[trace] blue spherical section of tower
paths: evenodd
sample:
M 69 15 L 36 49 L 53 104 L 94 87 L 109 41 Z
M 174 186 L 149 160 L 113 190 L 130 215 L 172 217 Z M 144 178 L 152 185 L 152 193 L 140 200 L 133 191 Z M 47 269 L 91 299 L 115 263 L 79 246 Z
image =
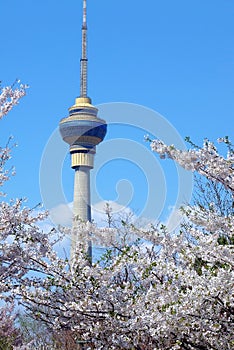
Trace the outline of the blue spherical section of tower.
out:
M 101 142 L 102 142 L 106 134 L 107 130 L 107 125 L 103 121 L 96 118 L 98 120 L 69 120 L 69 117 L 67 121 L 63 120 L 59 127 L 61 135 L 64 141 L 70 145 L 80 144 L 85 138 L 88 140 L 92 140 L 91 143 L 94 147 Z
M 107 131 L 107 126 L 105 121 L 97 116 L 99 110 L 94 106 L 92 104 L 90 98 L 86 97 L 79 97 L 75 99 L 75 104 L 69 108 L 69 116 L 61 120 L 59 126 L 60 132 L 62 137 L 64 141 L 70 145 L 70 152 L 75 149 L 76 150 L 82 151 L 82 150 L 95 148 L 96 145 L 103 141 Z

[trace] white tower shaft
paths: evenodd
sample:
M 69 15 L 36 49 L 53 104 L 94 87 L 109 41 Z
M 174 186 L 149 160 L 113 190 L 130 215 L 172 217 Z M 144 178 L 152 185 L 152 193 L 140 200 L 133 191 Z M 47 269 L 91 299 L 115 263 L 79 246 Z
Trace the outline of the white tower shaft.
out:
M 83 232 L 79 235 L 78 225 L 77 224 L 79 219 L 86 222 L 91 220 L 91 214 L 90 191 L 90 168 L 86 166 L 81 166 L 75 170 L 74 185 L 73 215 L 74 214 L 72 234 L 71 251 L 71 260 L 74 256 L 75 252 L 78 242 L 81 245 L 87 254 L 88 261 L 92 261 L 92 244 L 91 240 L 87 237 L 82 236 Z
M 74 185 L 74 195 L 73 208 L 74 216 L 78 216 L 78 218 L 74 217 L 74 223 L 77 219 L 81 219 L 86 222 L 91 220 L 90 194 L 90 168 L 85 166 L 80 166 L 79 168 L 75 170 Z

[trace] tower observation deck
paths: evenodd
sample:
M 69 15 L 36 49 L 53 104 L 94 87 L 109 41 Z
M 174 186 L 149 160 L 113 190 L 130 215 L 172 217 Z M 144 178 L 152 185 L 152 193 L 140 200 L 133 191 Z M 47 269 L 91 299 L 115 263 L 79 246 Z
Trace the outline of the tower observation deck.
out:
M 74 253 L 76 246 L 79 242 L 79 237 L 76 232 L 77 223 L 79 219 L 84 222 L 91 221 L 91 209 L 90 186 L 90 171 L 94 166 L 94 158 L 96 151 L 96 147 L 104 138 L 106 134 L 107 128 L 106 122 L 98 117 L 98 109 L 92 105 L 91 99 L 87 95 L 87 66 L 88 62 L 87 55 L 87 1 L 83 0 L 83 12 L 82 35 L 82 52 L 80 62 L 80 96 L 75 99 L 75 104 L 69 108 L 69 115 L 61 120 L 59 124 L 60 133 L 64 141 L 69 144 L 70 148 L 71 162 L 71 167 L 75 170 L 74 183 L 73 218 L 72 242 L 71 249 L 71 258 Z M 88 248 L 88 253 L 91 258 L 92 252 L 91 243 L 85 242 Z

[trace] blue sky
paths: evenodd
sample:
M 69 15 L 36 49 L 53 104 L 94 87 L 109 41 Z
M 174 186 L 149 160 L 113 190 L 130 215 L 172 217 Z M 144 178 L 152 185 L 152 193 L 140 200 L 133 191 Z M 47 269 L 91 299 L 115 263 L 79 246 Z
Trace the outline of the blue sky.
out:
M 181 137 L 190 136 L 194 142 L 201 143 L 204 137 L 214 140 L 218 137 L 228 135 L 233 139 L 234 83 L 234 2 L 230 0 L 143 0 L 113 0 L 88 0 L 88 36 L 89 80 L 88 91 L 95 105 L 123 102 L 144 106 L 159 113 L 172 125 Z M 27 197 L 31 206 L 41 202 L 39 181 L 40 163 L 45 146 L 58 125 L 60 119 L 67 115 L 67 110 L 74 102 L 74 98 L 79 95 L 79 74 L 81 11 L 82 0 L 63 1 L 57 0 L 43 0 L 39 2 L 27 0 L 1 0 L 0 5 L 1 27 L 1 70 L 0 79 L 4 85 L 10 84 L 17 78 L 30 85 L 27 95 L 5 120 L 1 120 L 0 137 L 3 146 L 9 135 L 13 135 L 19 147 L 14 150 L 13 163 L 16 167 L 17 175 L 6 187 L 10 197 Z M 159 162 L 153 155 L 150 159 L 145 174 L 141 167 L 141 161 L 125 159 L 121 152 L 120 159 L 112 158 L 108 153 L 108 162 L 95 177 L 101 199 L 115 200 L 117 197 L 115 185 L 122 179 L 127 179 L 132 185 L 127 184 L 127 193 L 134 192 L 134 198 L 126 203 L 137 211 L 141 210 L 143 203 L 147 201 L 147 180 L 156 171 L 152 189 L 161 188 L 166 183 L 165 205 L 167 209 L 174 205 L 178 181 L 173 182 L 177 171 L 168 161 Z M 150 126 L 149 122 L 145 127 L 123 125 L 123 119 L 119 124 L 110 126 L 106 140 L 132 140 L 139 146 L 149 150 L 149 146 L 142 140 Z M 69 157 L 66 157 L 62 172 L 63 188 L 68 202 L 72 200 L 73 174 L 69 167 Z M 157 126 L 153 133 L 156 136 L 161 136 Z M 143 112 L 138 118 L 143 122 L 145 117 Z M 115 154 L 120 146 L 116 143 Z M 161 171 L 164 175 L 158 180 Z

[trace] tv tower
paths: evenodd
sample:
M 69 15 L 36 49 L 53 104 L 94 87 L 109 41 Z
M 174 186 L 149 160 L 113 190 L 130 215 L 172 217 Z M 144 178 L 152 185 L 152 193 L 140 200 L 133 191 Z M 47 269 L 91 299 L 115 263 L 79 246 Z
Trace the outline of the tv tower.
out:
M 92 253 L 92 247 L 88 237 L 86 242 L 80 242 L 80 238 L 76 232 L 77 222 L 80 220 L 84 222 L 91 221 L 91 209 L 90 186 L 90 171 L 94 166 L 94 158 L 96 151 L 96 145 L 103 141 L 106 134 L 107 128 L 106 122 L 98 117 L 98 109 L 92 105 L 91 99 L 87 95 L 87 68 L 88 63 L 87 54 L 87 1 L 83 0 L 83 12 L 82 35 L 82 52 L 80 62 L 80 96 L 75 99 L 75 104 L 69 108 L 69 115 L 61 120 L 59 124 L 60 133 L 64 141 L 69 144 L 70 148 L 71 162 L 71 167 L 75 170 L 74 183 L 73 218 L 73 222 L 71 252 L 72 257 L 78 243 L 84 243 L 87 248 L 87 253 L 91 259 Z

